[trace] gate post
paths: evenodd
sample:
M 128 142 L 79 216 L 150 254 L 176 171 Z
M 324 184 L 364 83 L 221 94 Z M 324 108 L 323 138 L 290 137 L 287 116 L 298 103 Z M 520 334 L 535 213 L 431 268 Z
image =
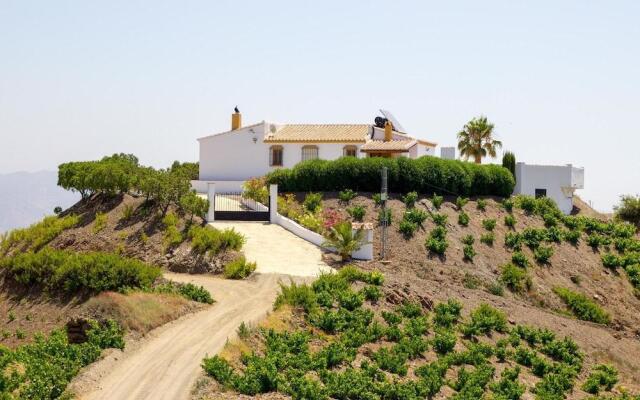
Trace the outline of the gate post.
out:
M 278 195 L 278 188 L 277 184 L 271 184 L 269 187 L 269 192 L 270 194 L 269 201 L 270 223 L 275 223 L 278 213 L 278 201 L 277 203 Z
M 207 215 L 207 222 L 214 222 L 215 218 L 215 182 L 209 182 L 207 183 L 208 187 L 208 189 L 207 196 L 208 194 L 209 207 Z

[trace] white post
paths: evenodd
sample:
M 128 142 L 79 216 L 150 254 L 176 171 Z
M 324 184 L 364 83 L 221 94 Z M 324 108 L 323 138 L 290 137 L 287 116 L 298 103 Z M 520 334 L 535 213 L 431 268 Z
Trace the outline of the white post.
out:
M 207 218 L 207 222 L 214 222 L 215 206 L 215 183 L 213 182 L 209 182 L 207 183 L 208 187 L 208 192 L 209 208 Z
M 278 195 L 278 187 L 276 184 L 272 184 L 269 186 L 270 200 L 269 208 L 270 210 L 270 223 L 275 223 L 278 213 L 278 201 L 277 203 Z

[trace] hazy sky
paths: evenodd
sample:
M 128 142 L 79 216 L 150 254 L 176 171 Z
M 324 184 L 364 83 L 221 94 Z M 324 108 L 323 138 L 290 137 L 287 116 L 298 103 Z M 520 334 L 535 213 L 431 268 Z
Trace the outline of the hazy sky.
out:
M 496 134 L 521 162 L 584 165 L 586 188 L 578 193 L 602 210 L 610 209 L 621 193 L 640 193 L 640 2 L 636 1 L 335 1 L 91 1 L 0 1 L 0 172 L 52 170 L 63 161 L 97 158 L 115 152 L 135 152 L 143 163 L 164 167 L 174 160 L 198 160 L 197 137 L 228 129 L 233 106 L 240 106 L 245 121 L 371 123 L 379 108 L 391 109 L 410 134 L 445 145 L 454 145 L 456 132 L 472 117 L 485 113 L 496 125 Z

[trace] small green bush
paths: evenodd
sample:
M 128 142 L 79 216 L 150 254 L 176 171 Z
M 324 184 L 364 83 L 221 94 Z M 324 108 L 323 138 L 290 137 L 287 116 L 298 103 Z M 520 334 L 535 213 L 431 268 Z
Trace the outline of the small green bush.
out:
M 612 390 L 614 385 L 619 381 L 617 368 L 610 365 L 602 364 L 594 366 L 594 369 L 582 386 L 583 390 L 591 394 L 598 394 L 603 388 L 606 392 Z
M 604 244 L 605 241 L 603 236 L 597 233 L 591 233 L 587 238 L 587 244 L 595 250 L 597 250 L 600 246 Z
M 472 245 L 464 245 L 463 248 L 464 259 L 469 261 L 473 261 L 474 256 L 475 258 L 476 252 Z
M 448 216 L 445 214 L 435 213 L 431 215 L 434 222 L 436 225 L 444 227 L 446 225 Z
M 499 282 L 493 282 L 487 286 L 487 291 L 492 294 L 498 296 L 504 296 L 504 286 Z
M 582 294 L 574 292 L 569 289 L 560 287 L 553 288 L 553 290 L 565 303 L 575 316 L 582 320 L 608 325 L 610 321 L 610 317 L 606 311 L 605 311 L 596 303 Z
M 399 224 L 398 230 L 407 239 L 413 237 L 414 234 L 418 227 L 415 223 L 406 219 L 403 219 Z
M 493 231 L 496 225 L 496 220 L 494 219 L 483 219 L 482 222 L 483 227 L 488 231 Z
M 517 222 L 515 217 L 513 215 L 509 214 L 504 217 L 504 222 L 505 226 L 512 228 L 514 228 Z
M 601 255 L 601 260 L 603 264 L 606 268 L 612 269 L 616 270 L 615 269 L 623 265 L 623 258 L 609 252 L 608 252 Z
M 237 251 L 241 250 L 246 240 L 244 236 L 233 229 L 219 230 L 210 226 L 192 226 L 188 233 L 188 237 L 191 241 L 192 248 L 196 251 L 203 254 L 208 253 L 214 255 L 226 250 L 233 250 Z
M 616 219 L 628 222 L 640 227 L 640 196 L 623 195 L 621 197 L 620 204 L 614 207 L 615 215 Z
M 129 204 L 128 204 L 123 207 L 121 215 L 121 220 L 126 221 L 128 221 L 133 215 L 135 210 L 133 206 Z
M 278 295 L 274 304 L 274 308 L 277 309 L 283 305 L 289 305 L 295 307 L 301 307 L 308 313 L 315 309 L 317 306 L 317 297 L 312 287 L 306 284 L 297 284 L 291 280 L 290 285 L 280 284 L 280 292 Z
M 515 251 L 512 255 L 512 256 L 511 260 L 513 264 L 522 268 L 528 268 L 530 265 L 529 261 L 526 256 L 525 254 L 520 251 Z
M 240 257 L 225 265 L 224 270 L 224 274 L 225 278 L 230 279 L 244 279 L 254 272 L 257 266 L 255 262 L 247 262 L 246 257 Z
M 377 206 L 381 206 L 383 202 L 382 197 L 383 196 L 379 193 L 374 193 L 372 196 L 372 200 L 373 200 L 375 205 Z
M 502 205 L 505 210 L 510 213 L 513 211 L 514 203 L 513 199 L 509 198 L 503 200 Z
M 495 239 L 495 235 L 493 232 L 489 232 L 489 233 L 482 234 L 480 237 L 480 242 L 489 246 L 493 246 Z
M 426 239 L 425 245 L 430 252 L 440 255 L 444 255 L 448 247 L 448 243 L 445 238 L 431 237 Z
M 550 213 L 545 213 L 543 216 L 543 220 L 546 228 L 554 227 L 558 225 L 558 220 L 554 214 Z
M 505 314 L 483 302 L 480 306 L 471 312 L 469 321 L 463 325 L 462 330 L 465 336 L 469 337 L 481 335 L 489 335 L 492 331 L 501 332 L 506 332 L 507 328 L 507 322 Z
M 513 264 L 510 263 L 503 266 L 501 272 L 500 281 L 508 288 L 513 292 L 520 294 L 530 289 L 532 284 L 531 279 L 526 270 Z
M 361 205 L 357 205 L 346 209 L 347 212 L 355 221 L 362 222 L 366 213 L 366 209 L 362 206 Z
M 515 232 L 507 232 L 505 236 L 505 246 L 511 249 L 516 250 L 520 250 L 521 248 L 522 238 L 520 234 Z
M 439 210 L 444 201 L 444 198 L 441 196 L 439 196 L 434 193 L 432 199 L 431 197 L 431 201 L 435 209 Z
M 208 304 L 212 304 L 214 301 L 209 291 L 208 291 L 202 286 L 197 286 L 190 283 L 183 284 L 179 284 L 169 281 L 170 282 L 155 286 L 149 291 L 155 293 L 167 293 L 176 294 L 193 301 Z
M 461 240 L 462 243 L 466 245 L 473 245 L 475 241 L 474 237 L 472 235 L 468 234 L 469 235 L 465 235 Z
M 461 311 L 463 307 L 461 303 L 454 299 L 450 299 L 445 303 L 439 303 L 435 306 L 434 311 L 435 312 L 434 319 L 434 323 L 438 326 L 445 328 L 451 328 L 456 325 L 459 320 L 461 316 Z
M 320 193 L 308 193 L 305 197 L 304 201 L 303 202 L 303 206 L 307 211 L 311 213 L 315 213 L 321 206 L 322 200 L 322 194 Z
M 476 202 L 476 206 L 478 210 L 483 211 L 485 211 L 486 210 L 487 202 L 485 199 L 478 199 Z
M 560 243 L 562 241 L 563 235 L 562 231 L 558 227 L 554 226 L 555 227 L 551 227 L 546 230 L 546 236 L 545 240 L 548 242 Z
M 522 231 L 521 235 L 523 242 L 526 245 L 530 248 L 533 249 L 537 248 L 541 242 L 545 241 L 547 233 L 545 229 L 527 228 Z
M 357 196 L 357 193 L 350 189 L 346 189 L 338 193 L 338 197 L 341 201 L 345 203 L 349 203 L 351 200 Z
M 416 205 L 415 204 L 418 199 L 418 193 L 414 191 L 408 193 L 402 197 L 402 200 L 407 208 L 412 208 Z
M 462 211 L 463 207 L 468 203 L 469 199 L 464 197 L 463 197 L 460 196 L 456 198 L 456 208 L 460 211 Z
M 469 215 L 464 212 L 460 212 L 458 216 L 458 223 L 463 226 L 468 226 L 470 219 Z
M 450 353 L 454 349 L 457 339 L 456 335 L 453 331 L 445 329 L 436 330 L 435 336 L 432 343 L 433 348 L 436 353 L 441 354 L 445 354 Z
M 374 302 L 378 301 L 382 296 L 382 292 L 378 286 L 372 285 L 366 285 L 362 290 L 365 299 L 369 301 Z
M 565 240 L 575 246 L 576 245 L 578 244 L 581 236 L 581 231 L 580 231 L 576 229 L 566 231 L 563 235 Z
M 404 213 L 404 219 L 409 221 L 419 226 L 423 226 L 422 225 L 426 219 L 427 219 L 428 215 L 424 210 L 414 208 Z
M 554 249 L 552 247 L 548 246 L 540 246 L 534 250 L 534 258 L 537 262 L 541 264 L 545 264 L 549 262 L 550 258 L 552 257 L 554 253 Z
M 390 208 L 380 209 L 378 216 L 378 222 L 380 225 L 385 224 L 389 227 L 392 223 L 393 218 L 391 209 Z
M 521 195 L 516 198 L 518 199 L 517 200 L 518 206 L 528 214 L 533 214 L 534 212 L 535 214 L 537 202 L 536 204 L 536 199 L 531 196 Z
M 64 217 L 52 216 L 46 217 L 41 221 L 26 228 L 13 230 L 7 233 L 4 237 L 0 236 L 0 254 L 6 254 L 15 249 L 20 252 L 33 251 L 37 251 L 54 239 L 63 231 L 74 227 L 79 221 L 79 217 L 70 215 Z

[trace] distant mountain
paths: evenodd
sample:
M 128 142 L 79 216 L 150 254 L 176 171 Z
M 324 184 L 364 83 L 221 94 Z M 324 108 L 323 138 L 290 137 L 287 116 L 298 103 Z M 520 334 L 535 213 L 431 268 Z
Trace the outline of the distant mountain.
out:
M 73 193 L 57 187 L 57 173 L 52 171 L 30 172 L 19 172 L 7 174 L 0 174 L 0 232 L 5 232 L 15 228 L 27 226 L 41 219 L 46 215 L 52 215 L 55 207 L 60 206 L 64 209 L 78 201 L 80 197 L 77 193 Z

